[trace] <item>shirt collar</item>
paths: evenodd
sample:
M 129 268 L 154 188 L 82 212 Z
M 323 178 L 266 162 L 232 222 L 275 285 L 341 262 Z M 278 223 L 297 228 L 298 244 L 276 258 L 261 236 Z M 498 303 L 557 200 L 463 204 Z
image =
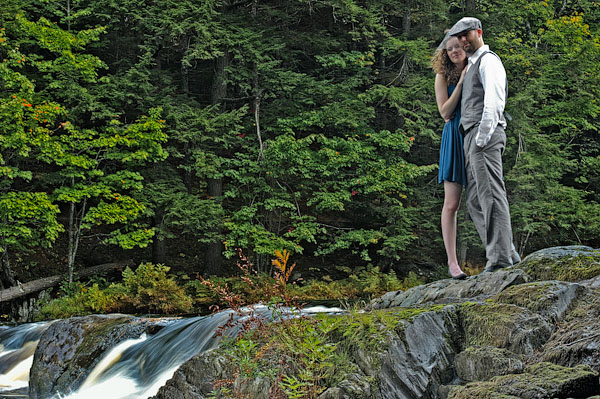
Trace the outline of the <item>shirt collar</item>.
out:
M 485 51 L 489 51 L 489 46 L 487 45 L 483 45 L 478 49 L 477 49 L 475 53 L 468 58 L 468 63 L 471 64 L 475 64 L 479 58 Z

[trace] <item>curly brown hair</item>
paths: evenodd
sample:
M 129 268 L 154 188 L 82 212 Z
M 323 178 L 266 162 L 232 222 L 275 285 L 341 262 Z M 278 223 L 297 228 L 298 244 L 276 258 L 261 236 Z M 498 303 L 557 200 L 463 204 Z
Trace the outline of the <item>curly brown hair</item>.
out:
M 431 60 L 431 64 L 432 68 L 436 73 L 441 74 L 445 78 L 447 82 L 456 85 L 460 77 L 462 70 L 456 67 L 456 65 L 452 62 L 448 56 L 445 46 L 435 52 Z

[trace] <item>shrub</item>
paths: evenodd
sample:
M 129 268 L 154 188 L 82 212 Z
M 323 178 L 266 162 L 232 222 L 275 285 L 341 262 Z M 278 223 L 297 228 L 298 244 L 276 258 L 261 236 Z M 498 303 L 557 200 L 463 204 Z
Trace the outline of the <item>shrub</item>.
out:
M 92 283 L 89 287 L 80 282 L 62 284 L 59 291 L 62 296 L 43 305 L 36 316 L 37 320 L 62 318 L 95 313 L 126 312 L 137 313 L 157 313 L 166 314 L 192 312 L 192 300 L 185 292 L 183 287 L 178 286 L 174 278 L 167 274 L 170 270 L 168 266 L 143 263 L 134 271 L 127 267 L 122 273 L 123 283 L 113 283 L 105 287 L 97 282 Z
M 128 266 L 123 272 L 123 285 L 126 291 L 126 295 L 122 299 L 122 301 L 129 304 L 138 311 L 169 314 L 174 313 L 187 312 L 191 311 L 192 303 L 191 298 L 187 296 L 183 287 L 178 286 L 173 276 L 167 274 L 170 268 L 161 264 L 155 265 L 151 263 L 144 263 L 139 266 L 134 273 Z
M 66 296 L 55 299 L 43 305 L 35 317 L 36 320 L 57 319 L 71 317 L 77 315 L 84 315 L 92 313 L 81 299 L 81 295 L 77 295 L 75 296 Z

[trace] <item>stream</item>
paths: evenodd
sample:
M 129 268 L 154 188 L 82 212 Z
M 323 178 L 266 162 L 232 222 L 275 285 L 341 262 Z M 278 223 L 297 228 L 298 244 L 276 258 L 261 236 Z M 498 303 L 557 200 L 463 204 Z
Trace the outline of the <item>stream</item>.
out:
M 282 312 L 274 314 L 271 308 L 263 305 L 256 305 L 237 312 L 226 310 L 211 315 L 181 319 L 164 319 L 167 323 L 158 333 L 151 335 L 144 333 L 138 337 L 120 342 L 105 352 L 76 391 L 66 394 L 59 393 L 47 399 L 144 399 L 155 395 L 161 387 L 171 378 L 178 367 L 197 354 L 216 347 L 223 336 L 234 336 L 238 333 L 240 323 L 254 313 L 269 321 L 286 317 L 295 317 L 300 314 L 309 315 L 323 312 L 330 313 L 340 313 L 342 309 L 319 306 L 304 309 L 300 312 L 290 312 L 288 308 Z M 42 322 L 19 325 L 15 327 L 0 327 L 0 398 L 28 398 L 29 371 L 33 363 L 35 350 L 43 334 L 52 322 Z M 222 330 L 222 334 L 215 334 L 220 327 L 226 325 L 229 320 L 235 320 L 234 325 Z

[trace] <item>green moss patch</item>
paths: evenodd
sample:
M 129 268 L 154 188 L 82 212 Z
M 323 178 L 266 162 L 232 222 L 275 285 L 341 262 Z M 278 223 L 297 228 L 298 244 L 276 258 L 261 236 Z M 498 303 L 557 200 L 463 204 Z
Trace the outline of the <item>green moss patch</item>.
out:
M 533 312 L 549 316 L 554 320 L 560 318 L 565 311 L 570 307 L 573 302 L 583 290 L 583 288 L 574 284 L 564 282 L 552 281 L 544 281 L 511 286 L 488 300 L 492 303 L 500 303 L 511 304 L 531 310 Z
M 505 347 L 507 344 L 507 338 L 514 327 L 514 320 L 524 314 L 525 310 L 519 307 L 513 305 L 496 303 L 488 304 L 467 302 L 460 305 L 460 313 L 463 320 L 463 324 L 465 331 L 466 346 L 484 346 L 488 345 L 496 347 Z
M 586 366 L 566 367 L 556 365 L 551 363 L 544 362 L 533 365 L 527 368 L 524 373 L 495 377 L 491 381 L 470 383 L 465 386 L 454 387 L 449 394 L 449 399 L 495 399 L 518 398 L 534 398 L 545 399 L 573 397 L 587 397 L 597 392 L 600 387 L 598 381 L 598 374 Z
M 556 280 L 574 282 L 585 280 L 600 275 L 600 250 L 595 250 L 572 256 L 566 256 L 558 258 L 554 257 L 535 257 L 528 260 L 518 267 L 523 269 L 528 275 L 537 280 Z
M 509 349 L 518 354 L 527 354 L 540 347 L 549 337 L 551 333 L 551 327 L 542 317 L 524 308 L 510 304 L 494 303 L 477 303 L 467 302 L 460 305 L 459 312 L 462 322 L 465 335 L 465 346 L 490 346 Z
M 486 380 L 495 376 L 519 373 L 523 371 L 523 364 L 522 357 L 508 350 L 489 346 L 483 347 L 469 347 L 455 356 L 455 364 L 456 372 L 460 379 L 464 381 L 477 381 Z

